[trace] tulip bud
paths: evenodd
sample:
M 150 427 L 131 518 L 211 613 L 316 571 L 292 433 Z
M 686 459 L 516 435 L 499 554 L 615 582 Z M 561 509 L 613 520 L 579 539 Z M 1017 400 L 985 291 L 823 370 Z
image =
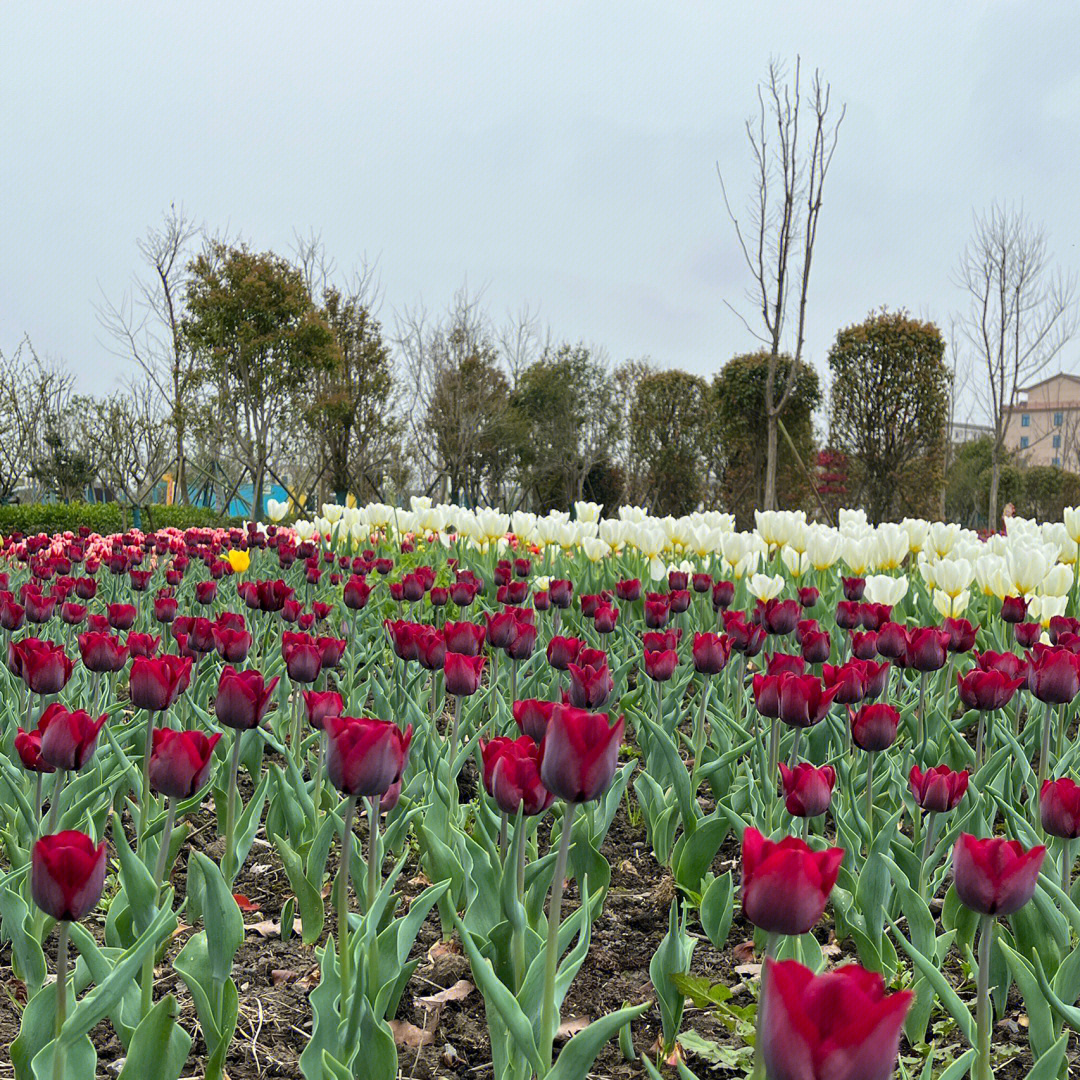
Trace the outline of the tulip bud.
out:
M 945 765 L 940 765 L 922 772 L 917 765 L 913 765 L 909 774 L 909 785 L 916 804 L 926 812 L 935 813 L 949 812 L 957 806 L 967 791 L 969 776 L 968 771 L 954 772 Z
M 964 906 L 983 915 L 1010 915 L 1024 906 L 1033 896 L 1046 850 L 1045 846 L 1039 845 L 1027 850 L 1017 841 L 996 837 L 981 839 L 967 833 L 961 833 L 955 845 L 953 859 L 954 883 L 959 899 Z
M 835 770 L 829 765 L 816 767 L 807 762 L 800 762 L 790 769 L 781 761 L 779 765 L 785 798 L 785 806 L 789 813 L 797 817 L 815 817 L 826 812 L 829 806 L 836 778 Z
M 540 775 L 544 788 L 571 803 L 588 802 L 600 796 L 610 784 L 614 775 L 625 724 L 622 715 L 611 726 L 608 714 L 590 712 L 569 706 L 555 705 L 540 752 Z
M 412 735 L 411 724 L 403 732 L 392 722 L 365 717 L 328 717 L 325 722 L 327 737 L 327 771 L 330 782 L 344 794 L 355 797 L 381 796 L 400 780 L 406 764 Z
M 1040 812 L 1042 828 L 1047 834 L 1068 840 L 1072 840 L 1080 837 L 1080 787 L 1068 777 L 1055 780 L 1048 779 L 1043 782 L 1040 794 Z
M 105 843 L 94 844 L 90 837 L 79 831 L 64 831 L 56 834 L 42 836 L 33 846 L 31 858 L 31 894 L 36 905 L 47 915 L 59 921 L 76 921 L 88 914 L 100 900 L 104 885 L 106 869 Z
M 152 735 L 153 740 L 149 769 L 150 787 L 159 794 L 179 799 L 191 798 L 207 783 L 212 766 L 213 750 L 222 736 L 218 732 L 209 737 L 198 731 L 178 731 L 166 728 L 154 727 Z

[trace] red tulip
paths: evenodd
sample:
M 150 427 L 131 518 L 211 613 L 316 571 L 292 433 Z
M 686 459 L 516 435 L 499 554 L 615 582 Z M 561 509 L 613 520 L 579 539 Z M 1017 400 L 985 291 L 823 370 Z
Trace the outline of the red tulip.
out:
M 1017 689 L 1024 685 L 1025 678 L 1010 678 L 998 670 L 983 671 L 976 668 L 963 675 L 957 672 L 957 683 L 960 700 L 967 709 L 976 709 L 982 711 L 991 711 L 1003 708 L 1008 704 Z
M 25 608 L 26 618 L 31 622 L 38 624 L 45 623 L 52 618 L 57 600 L 55 596 L 44 596 L 37 591 L 27 590 L 23 597 Z
M 731 644 L 726 635 L 709 632 L 705 633 L 695 633 L 692 648 L 692 653 L 695 670 L 700 674 L 711 675 L 719 674 L 725 667 L 730 656 Z
M 909 784 L 916 804 L 925 811 L 935 813 L 951 811 L 958 805 L 968 787 L 969 775 L 967 771 L 953 772 L 945 764 L 928 769 L 926 773 L 922 772 L 917 765 L 913 765 L 909 774 Z
M 812 726 L 824 719 L 836 696 L 837 687 L 823 688 L 821 681 L 813 675 L 801 676 L 789 673 L 779 676 L 779 718 L 789 725 L 802 728 Z
M 1004 652 L 1000 653 L 988 650 L 981 652 L 975 650 L 972 654 L 977 669 L 983 671 L 999 671 L 1009 679 L 1026 678 L 1028 671 L 1028 660 L 1012 652 Z
M 664 599 L 646 600 L 644 606 L 645 621 L 647 626 L 654 629 L 663 628 L 669 620 L 671 612 L 670 603 L 665 594 Z
M 63 831 L 56 834 L 42 836 L 33 846 L 31 858 L 31 894 L 36 905 L 47 915 L 59 921 L 73 921 L 81 919 L 95 907 L 101 898 L 106 874 L 106 855 L 104 843 L 94 844 L 90 837 L 79 831 Z
M 347 643 L 347 639 L 324 635 L 316 638 L 316 645 L 319 650 L 322 668 L 334 669 L 338 667 L 344 654 Z M 442 634 L 435 630 L 436 635 L 441 639 Z M 438 665 L 441 669 L 441 658 Z
M 961 833 L 955 845 L 953 859 L 954 883 L 959 899 L 964 906 L 983 915 L 1009 915 L 1023 907 L 1033 896 L 1046 850 L 1045 846 L 1039 845 L 1027 850 L 1018 842 L 996 837 L 981 839 L 967 833 Z
M 962 618 L 953 618 L 945 617 L 942 622 L 941 626 L 949 635 L 948 651 L 956 653 L 966 653 L 973 648 L 978 628 L 972 625 L 970 621 Z
M 548 663 L 557 670 L 567 670 L 570 664 L 576 662 L 578 653 L 583 646 L 583 642 L 577 638 L 555 635 L 550 639 L 546 651 Z
M 732 581 L 722 580 L 715 583 L 712 588 L 712 606 L 715 611 L 726 610 L 733 601 L 735 589 Z
M 781 675 L 785 673 L 792 673 L 800 676 L 804 674 L 806 662 L 800 655 L 776 652 L 767 658 L 766 671 L 768 675 Z
M 764 645 L 767 635 L 764 628 L 758 625 L 753 625 L 747 622 L 742 612 L 723 611 L 724 629 L 731 641 L 733 650 L 742 654 L 748 658 L 756 656 L 760 653 Z
M 121 669 L 127 661 L 130 649 L 121 643 L 118 637 L 107 633 L 88 631 L 78 636 L 78 644 L 84 667 L 93 672 L 115 672 Z
M 195 599 L 199 604 L 208 605 L 212 603 L 216 599 L 218 586 L 215 580 L 197 582 L 195 589 Z
M 798 600 L 801 607 L 805 609 L 810 609 L 816 606 L 820 599 L 820 591 L 815 587 L 809 586 L 798 588 Z
M 668 681 L 673 675 L 679 661 L 677 652 L 673 649 L 657 650 L 644 650 L 644 665 L 646 676 L 658 682 Z
M 533 623 L 522 620 L 516 620 L 513 636 L 505 648 L 507 655 L 513 660 L 521 661 L 529 658 L 532 654 L 535 646 L 537 635 L 537 629 Z
M 602 706 L 607 700 L 614 687 L 613 681 L 605 659 L 597 666 L 589 665 L 581 666 L 571 663 L 568 668 L 570 679 L 569 695 L 571 704 L 579 708 L 596 709 Z
M 308 723 L 313 728 L 317 730 L 323 730 L 325 721 L 328 717 L 343 715 L 344 705 L 341 694 L 335 691 L 326 691 L 304 690 L 303 695 Z
M 713 581 L 711 574 L 707 573 L 694 573 L 691 580 L 693 590 L 700 594 L 712 591 Z
M 836 666 L 825 663 L 822 668 L 822 677 L 825 686 L 837 690 L 834 699 L 838 704 L 851 705 L 862 701 L 866 694 L 866 683 L 864 661 L 853 659 Z
M 1035 646 L 1032 652 L 1028 680 L 1028 688 L 1041 701 L 1052 704 L 1070 703 L 1080 691 L 1080 672 L 1078 668 L 1078 658 L 1066 650 L 1047 646 Z
M 262 719 L 270 703 L 271 696 L 280 679 L 276 676 L 267 684 L 259 671 L 248 669 L 238 671 L 229 664 L 223 668 L 219 681 L 215 705 L 215 713 L 220 723 L 237 730 L 247 730 L 256 727 Z
M 412 733 L 411 724 L 403 732 L 392 722 L 366 717 L 345 717 L 326 717 L 324 728 L 328 735 L 327 772 L 331 783 L 346 795 L 357 797 L 381 796 L 400 780 L 407 762 Z
M 864 578 L 856 577 L 842 577 L 842 586 L 846 601 L 853 602 L 861 601 L 864 594 L 866 583 Z
M 1046 833 L 1063 839 L 1072 840 L 1080 836 L 1080 787 L 1071 778 L 1063 778 L 1056 780 L 1048 779 L 1044 781 L 1040 794 L 1040 811 L 1042 827 Z
M 536 699 L 523 699 L 512 703 L 512 712 L 515 720 L 522 732 L 538 744 L 542 742 L 548 726 L 555 703 Z
M 840 629 L 851 630 L 861 627 L 861 605 L 857 601 L 846 600 L 838 602 L 835 617 L 836 624 Z
M 1025 598 L 1018 596 L 1007 596 L 1002 600 L 1001 617 L 1003 621 L 1011 623 L 1022 623 L 1026 616 L 1028 603 Z
M 927 672 L 939 670 L 945 665 L 950 637 L 948 632 L 936 627 L 915 627 L 908 634 L 906 661 L 907 666 L 921 672 Z
M 86 618 L 87 610 L 84 605 L 66 601 L 61 606 L 61 618 L 64 623 L 68 625 L 77 625 L 83 622 Z
M 144 633 L 133 632 L 128 633 L 126 643 L 130 656 L 134 657 L 138 656 L 155 657 L 161 645 L 161 636 Z
M 315 640 L 305 633 L 296 633 L 287 631 L 282 634 L 282 653 L 290 681 L 294 683 L 313 683 L 321 672 L 322 662 L 321 652 Z
M 882 976 L 851 963 L 819 975 L 793 960 L 777 962 L 770 957 L 765 959 L 759 1032 L 762 1058 L 768 1080 L 888 1080 L 894 1074 L 903 1024 L 914 997 L 910 990 L 886 995 Z
M 71 677 L 73 664 L 60 645 L 50 641 L 42 641 L 34 636 L 9 643 L 9 667 L 15 664 L 13 671 L 21 677 L 31 692 L 43 695 L 59 693 Z
M 893 622 L 885 623 L 879 630 L 877 641 L 877 651 L 880 656 L 895 660 L 902 660 L 906 658 L 907 650 L 907 633 L 903 625 Z
M 155 598 L 153 609 L 154 613 L 154 617 L 157 621 L 167 623 L 172 622 L 177 613 L 178 603 L 175 597 L 160 594 Z
M 852 741 L 862 749 L 869 752 L 878 752 L 886 749 L 895 742 L 900 718 L 900 712 L 891 705 L 884 703 L 863 705 L 851 718 Z
M 774 719 L 779 718 L 779 683 L 782 675 L 754 674 L 752 684 L 755 706 L 759 714 L 764 717 Z
M 208 737 L 200 731 L 178 731 L 166 728 L 154 727 L 152 734 L 152 748 L 149 766 L 150 787 L 159 794 L 180 799 L 191 798 L 207 783 L 211 769 L 214 749 L 221 737 L 220 732 Z
M 482 672 L 486 658 L 482 656 L 473 656 L 447 651 L 444 660 L 444 677 L 446 693 L 457 696 L 470 696 L 479 690 Z
M 28 732 L 19 727 L 14 740 L 14 747 L 24 768 L 31 772 L 44 773 L 51 773 L 55 771 L 54 767 L 41 757 L 41 750 L 42 732 L 40 728 Z
M 531 738 L 522 736 L 518 741 L 499 736 L 488 743 L 481 741 L 480 748 L 484 766 L 483 777 L 485 789 L 504 813 L 516 815 L 519 805 L 526 816 L 536 815 L 548 809 L 555 797 L 545 789 L 540 779 L 537 747 Z
M 106 610 L 109 624 L 114 630 L 128 631 L 134 623 L 137 615 L 137 608 L 130 604 L 108 604 Z
M 6 631 L 13 632 L 21 628 L 25 618 L 25 610 L 23 606 L 17 603 L 12 599 L 4 598 L 0 603 L 0 628 Z
M 594 628 L 598 634 L 609 634 L 614 632 L 618 623 L 619 609 L 608 603 L 603 603 L 598 606 L 594 615 Z
M 662 631 L 651 631 L 641 634 L 643 649 L 649 651 L 675 650 L 681 641 L 682 631 L 678 628 L 669 628 Z M 580 655 L 578 662 L 582 662 Z
M 672 589 L 668 594 L 671 611 L 675 614 L 680 614 L 688 610 L 691 602 L 691 595 L 689 591 L 685 589 L 676 590 Z
M 454 622 L 448 620 L 443 627 L 443 633 L 446 643 L 447 651 L 470 656 L 478 656 L 487 636 L 485 627 L 469 622 Z
M 862 603 L 859 609 L 859 621 L 864 630 L 870 632 L 878 632 L 884 624 L 890 621 L 892 610 L 891 605 L 882 604 Z
M 159 658 L 137 657 L 132 661 L 129 683 L 129 694 L 132 706 L 155 712 L 167 709 L 174 703 L 190 679 L 191 659 L 174 657 L 170 654 Z
M 547 790 L 571 803 L 588 802 L 600 796 L 609 786 L 614 775 L 625 724 L 621 715 L 612 726 L 607 713 L 593 713 L 570 706 L 555 705 L 539 755 L 541 780 Z
M 564 579 L 555 579 L 549 582 L 548 590 L 552 605 L 561 609 L 567 609 L 572 605 L 573 587 L 571 581 Z
M 106 720 L 106 714 L 94 721 L 85 710 L 69 711 L 65 705 L 55 702 L 47 707 L 39 721 L 38 730 L 41 734 L 40 755 L 54 768 L 74 771 L 81 769 L 94 753 L 99 733 Z
M 817 817 L 829 808 L 836 777 L 835 769 L 828 765 L 817 767 L 807 762 L 800 762 L 790 769 L 781 761 L 779 765 L 785 798 L 785 805 L 789 813 L 797 817 Z
M 1041 622 L 1021 622 L 1013 624 L 1014 641 L 1021 647 L 1027 649 L 1031 647 L 1040 640 L 1042 633 Z
M 802 658 L 807 663 L 822 663 L 828 660 L 831 652 L 831 641 L 828 632 L 820 629 L 812 629 L 804 633 L 800 643 Z
M 633 602 L 640 599 L 642 591 L 641 583 L 640 579 L 626 579 L 616 582 L 615 588 L 616 596 L 621 600 L 629 602 Z
M 742 911 L 749 921 L 766 932 L 795 935 L 809 932 L 821 917 L 838 875 L 845 853 L 840 847 L 814 852 L 799 838 L 788 837 L 775 844 L 750 826 L 744 831 L 742 845 Z
M 852 655 L 856 658 L 862 660 L 874 660 L 878 654 L 878 633 L 874 631 L 867 631 L 863 632 L 852 632 L 850 636 Z

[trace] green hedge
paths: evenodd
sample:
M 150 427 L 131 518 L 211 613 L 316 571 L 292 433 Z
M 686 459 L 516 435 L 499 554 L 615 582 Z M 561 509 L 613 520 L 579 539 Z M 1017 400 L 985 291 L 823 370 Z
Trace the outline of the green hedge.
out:
M 58 504 L 0 505 L 0 536 L 18 532 L 27 535 L 68 531 L 77 531 L 80 526 L 86 526 L 96 533 L 109 534 L 120 532 L 124 527 L 124 517 L 118 503 L 73 503 Z M 184 529 L 191 527 L 210 527 L 233 524 L 232 520 L 209 508 L 172 505 L 154 505 L 142 509 L 142 527 L 144 531 L 169 527 Z M 127 507 L 126 521 L 128 529 L 133 526 L 133 516 Z

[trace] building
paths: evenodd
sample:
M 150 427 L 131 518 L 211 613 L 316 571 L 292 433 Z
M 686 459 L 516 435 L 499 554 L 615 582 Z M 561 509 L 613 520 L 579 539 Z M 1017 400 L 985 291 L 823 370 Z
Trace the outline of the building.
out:
M 1055 466 L 1080 472 L 1080 376 L 1060 372 L 1018 392 L 1016 405 L 1007 410 L 1009 418 L 1005 436 L 1005 448 L 1014 452 L 1028 465 Z
M 985 437 L 992 437 L 995 431 L 991 425 L 957 421 L 950 425 L 950 432 L 952 443 L 956 446 Z

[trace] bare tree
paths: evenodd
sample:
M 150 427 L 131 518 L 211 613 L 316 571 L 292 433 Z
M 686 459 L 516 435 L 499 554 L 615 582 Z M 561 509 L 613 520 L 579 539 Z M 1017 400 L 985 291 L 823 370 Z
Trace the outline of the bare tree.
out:
M 771 61 L 766 80 L 758 86 L 758 114 L 745 122 L 754 166 L 753 194 L 750 201 L 748 226 L 745 230 L 732 209 L 719 163 L 717 167 L 725 206 L 753 281 L 747 296 L 760 318 L 764 332 L 755 329 L 729 302 L 728 306 L 766 349 L 769 357 L 764 392 L 766 439 L 766 470 L 763 501 L 765 509 L 776 509 L 777 452 L 779 423 L 793 391 L 802 356 L 809 282 L 825 181 L 847 106 L 842 106 L 834 122 L 830 117 L 831 88 L 816 70 L 808 97 L 804 101 L 801 83 L 801 60 L 797 58 L 791 82 L 779 61 Z M 792 357 L 787 378 L 778 386 L 777 372 L 780 355 L 785 352 Z M 804 105 L 812 110 L 808 140 L 800 129 Z M 796 303 L 793 335 L 788 328 L 789 305 Z
M 988 518 L 991 529 L 997 526 L 1000 473 L 1008 427 L 1020 390 L 1049 366 L 1076 331 L 1075 278 L 1051 265 L 1044 229 L 1030 222 L 1023 211 L 996 205 L 974 219 L 974 232 L 961 257 L 956 274 L 957 284 L 968 294 L 968 307 L 957 317 L 957 325 L 986 377 L 981 389 L 993 432 Z
M 188 503 L 186 443 L 200 377 L 194 356 L 183 338 L 182 328 L 193 240 L 201 231 L 184 209 L 173 206 L 164 214 L 160 227 L 151 227 L 137 243 L 144 269 L 134 275 L 129 291 L 116 303 L 104 297 L 98 310 L 99 322 L 113 341 L 116 353 L 137 363 L 165 405 L 173 435 L 177 501 Z
M 170 463 L 172 434 L 159 392 L 149 376 L 141 381 L 98 402 L 89 421 L 100 452 L 99 473 L 133 511 L 135 527 L 142 528 L 141 512 Z

